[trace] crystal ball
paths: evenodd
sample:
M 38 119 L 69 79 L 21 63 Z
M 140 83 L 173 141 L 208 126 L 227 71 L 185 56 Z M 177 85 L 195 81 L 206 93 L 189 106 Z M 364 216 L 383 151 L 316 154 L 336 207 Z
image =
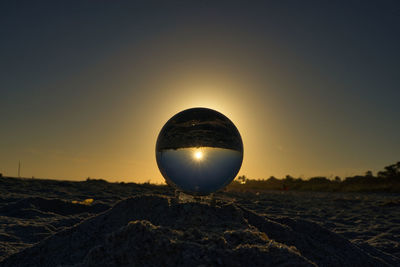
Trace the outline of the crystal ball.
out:
M 243 159 L 243 143 L 239 132 L 231 120 L 222 114 L 214 110 L 206 108 L 192 108 L 180 112 L 168 120 L 159 133 L 156 144 L 156 160 L 160 171 L 168 184 L 185 193 L 193 195 L 205 196 L 217 191 L 228 185 L 236 176 L 240 169 Z

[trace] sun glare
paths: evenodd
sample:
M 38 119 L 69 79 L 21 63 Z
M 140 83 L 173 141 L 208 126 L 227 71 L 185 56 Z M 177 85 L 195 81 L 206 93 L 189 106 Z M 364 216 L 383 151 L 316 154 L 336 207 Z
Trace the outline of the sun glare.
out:
M 203 159 L 203 152 L 201 151 L 195 151 L 194 154 L 194 158 L 199 161 Z

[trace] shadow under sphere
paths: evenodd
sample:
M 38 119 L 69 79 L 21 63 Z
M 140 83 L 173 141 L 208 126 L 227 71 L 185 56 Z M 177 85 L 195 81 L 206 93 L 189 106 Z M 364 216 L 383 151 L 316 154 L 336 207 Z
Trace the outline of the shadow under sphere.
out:
M 224 115 L 214 110 L 205 108 L 192 108 L 183 111 L 172 117 L 163 127 L 158 137 L 156 145 L 156 158 L 159 169 L 167 183 L 186 193 L 194 195 L 207 195 L 213 193 L 229 184 L 235 177 L 239 171 L 243 160 L 243 143 L 239 132 L 233 123 Z

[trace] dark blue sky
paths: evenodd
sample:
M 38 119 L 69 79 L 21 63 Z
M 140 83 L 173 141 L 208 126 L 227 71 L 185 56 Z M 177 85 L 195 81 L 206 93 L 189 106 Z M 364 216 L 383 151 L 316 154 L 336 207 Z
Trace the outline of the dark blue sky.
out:
M 235 122 L 244 139 L 245 157 L 242 172 L 252 178 L 263 178 L 273 175 L 351 175 L 371 169 L 375 171 L 400 159 L 400 106 L 400 5 L 398 1 L 119 1 L 1 1 L 0 6 L 0 123 L 0 172 L 15 176 L 18 160 L 22 160 L 26 176 L 79 179 L 89 176 L 138 181 L 146 180 L 161 181 L 154 159 L 154 145 L 159 130 L 170 117 L 181 110 L 195 106 L 205 106 L 221 111 Z

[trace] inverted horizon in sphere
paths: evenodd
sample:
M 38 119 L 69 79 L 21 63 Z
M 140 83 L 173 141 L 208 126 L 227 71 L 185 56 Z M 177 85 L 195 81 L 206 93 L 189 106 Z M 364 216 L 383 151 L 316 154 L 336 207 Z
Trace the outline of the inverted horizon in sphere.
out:
M 183 111 L 175 115 L 166 123 L 161 131 L 157 140 L 156 149 L 158 151 L 165 149 L 173 149 L 195 147 L 215 147 L 231 149 L 243 151 L 243 144 L 239 132 L 233 123 L 224 115 L 214 110 L 206 108 L 192 108 Z

